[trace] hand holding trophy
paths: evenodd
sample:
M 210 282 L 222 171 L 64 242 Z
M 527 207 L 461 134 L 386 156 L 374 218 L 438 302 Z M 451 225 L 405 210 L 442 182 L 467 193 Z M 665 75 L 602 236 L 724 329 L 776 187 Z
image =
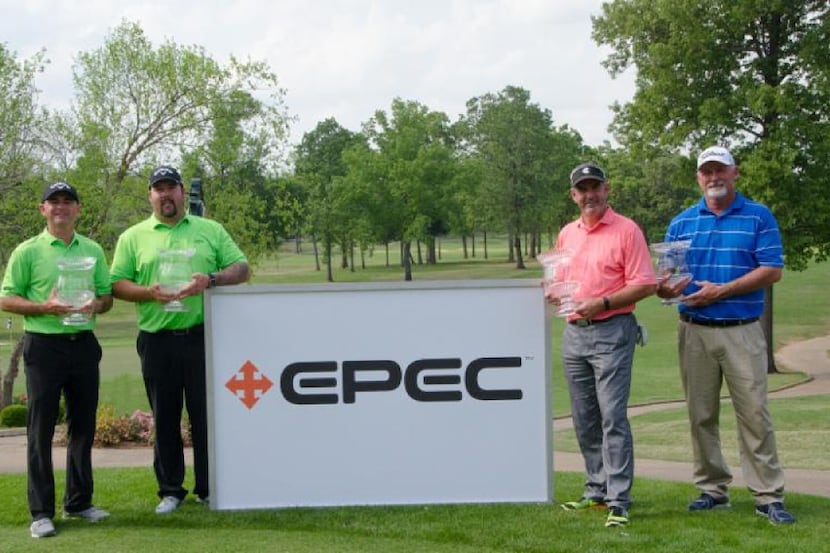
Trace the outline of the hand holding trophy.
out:
M 656 272 L 658 280 L 664 280 L 669 287 L 684 287 L 692 280 L 693 276 L 687 264 L 686 255 L 691 244 L 691 240 L 683 240 L 651 244 L 650 248 L 655 257 Z M 683 295 L 674 298 L 664 299 L 660 302 L 664 305 L 671 305 L 683 302 Z
M 573 255 L 571 251 L 566 249 L 555 249 L 540 254 L 537 258 L 543 266 L 544 274 L 543 279 L 546 295 L 552 298 L 556 308 L 553 314 L 558 317 L 566 317 L 574 312 L 577 307 L 573 297 L 579 287 L 579 281 L 568 280 L 571 260 Z
M 177 294 L 191 282 L 193 273 L 191 259 L 196 250 L 190 249 L 161 249 L 159 253 L 159 261 L 157 279 L 161 291 L 168 294 Z M 188 311 L 188 307 L 177 298 L 165 304 L 163 310 L 167 312 L 183 312 Z
M 88 324 L 90 320 L 88 316 L 81 311 L 85 306 L 95 298 L 95 293 L 92 276 L 96 261 L 95 257 L 62 257 L 57 260 L 58 272 L 58 279 L 56 289 L 56 296 L 58 300 L 72 307 L 73 311 L 61 319 L 62 324 L 71 326 Z

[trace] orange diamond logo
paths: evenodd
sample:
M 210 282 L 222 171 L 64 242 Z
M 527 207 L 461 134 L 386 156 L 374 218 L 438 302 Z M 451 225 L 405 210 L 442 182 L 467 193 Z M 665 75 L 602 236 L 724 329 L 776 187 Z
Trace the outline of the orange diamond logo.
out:
M 243 365 L 226 383 L 226 386 L 250 411 L 259 400 L 273 385 L 272 381 L 259 371 L 257 367 L 250 361 L 246 361 Z

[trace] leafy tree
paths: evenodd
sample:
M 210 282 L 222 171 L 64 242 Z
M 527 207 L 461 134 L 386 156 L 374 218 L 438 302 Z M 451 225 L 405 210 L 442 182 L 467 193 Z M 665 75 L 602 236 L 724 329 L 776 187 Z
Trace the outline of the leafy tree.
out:
M 830 154 L 830 56 L 826 55 L 830 36 L 830 5 L 824 0 L 692 0 L 681 2 L 665 0 L 617 0 L 603 4 L 603 15 L 594 19 L 594 40 L 613 49 L 604 64 L 614 76 L 635 65 L 637 70 L 637 89 L 631 103 L 615 106 L 613 129 L 619 140 L 634 152 L 643 152 L 649 145 L 697 151 L 716 142 L 731 146 L 742 168 L 741 187 L 747 194 L 768 205 L 775 213 L 783 232 L 787 266 L 802 270 L 810 259 L 825 260 L 830 254 L 830 198 L 826 193 L 826 169 Z
M 232 57 L 226 66 L 220 65 L 197 46 L 181 46 L 169 41 L 155 49 L 138 24 L 123 21 L 112 33 L 101 48 L 79 54 L 73 70 L 76 95 L 72 116 L 76 119 L 80 132 L 79 157 L 89 160 L 84 180 L 97 189 L 97 196 L 109 199 L 100 205 L 90 229 L 90 235 L 113 236 L 132 221 L 118 216 L 118 202 L 129 176 L 138 174 L 159 161 L 174 162 L 179 153 L 191 151 L 212 138 L 222 137 L 222 145 L 232 152 L 239 149 L 230 139 L 232 134 L 213 131 L 225 123 L 235 128 L 243 121 L 247 134 L 257 136 L 260 146 L 265 140 L 274 146 L 260 152 L 277 156 L 288 120 L 283 111 L 283 91 L 278 87 L 277 78 L 263 62 L 242 62 Z M 253 198 L 248 198 L 241 207 L 255 210 L 248 215 L 256 215 L 259 208 Z M 219 143 L 211 148 L 217 159 L 224 160 Z M 229 194 L 236 196 L 242 192 L 238 190 Z M 105 233 L 108 224 L 113 229 Z
M 343 157 L 344 152 L 362 140 L 360 136 L 344 128 L 333 117 L 321 122 L 311 131 L 304 135 L 296 151 L 295 174 L 307 191 L 308 202 L 307 221 L 314 239 L 321 241 L 327 270 L 327 281 L 333 282 L 332 259 L 333 246 L 338 238 L 342 238 L 346 234 L 344 223 L 350 217 L 338 207 L 338 197 L 335 193 L 335 179 L 347 175 L 347 167 Z
M 376 163 L 369 162 L 365 164 L 375 175 L 377 188 L 389 197 L 385 220 L 397 225 L 395 233 L 402 242 L 402 257 L 405 281 L 412 281 L 411 244 L 417 240 L 427 240 L 431 245 L 436 235 L 441 233 L 448 218 L 444 197 L 453 195 L 449 189 L 453 181 L 456 165 L 451 144 L 451 131 L 446 113 L 431 111 L 419 102 L 394 99 L 389 114 L 379 110 L 364 126 L 364 132 L 377 156 Z
M 19 60 L 14 52 L 9 51 L 5 45 L 0 42 L 0 266 L 4 265 L 11 250 L 23 237 L 33 233 L 36 228 L 42 225 L 42 219 L 36 211 L 28 208 L 33 205 L 33 198 L 38 198 L 42 181 L 34 176 L 38 168 L 37 158 L 38 130 L 45 114 L 37 107 L 37 90 L 34 83 L 35 75 L 42 70 L 45 62 L 43 52 L 39 52 L 27 60 Z
M 593 39 L 613 49 L 604 66 L 615 76 L 634 64 L 637 69 L 637 89 L 631 103 L 616 107 L 613 127 L 620 140 L 634 151 L 645 152 L 650 146 L 696 150 L 717 142 L 730 146 L 742 167 L 741 190 L 772 208 L 782 229 L 787 267 L 803 270 L 810 259 L 826 260 L 830 254 L 830 198 L 826 193 L 826 169 L 830 155 L 830 56 L 826 55 L 830 32 L 830 4 L 825 0 L 689 0 L 681 3 L 667 0 L 616 0 L 603 4 L 603 15 L 594 19 Z M 767 338 L 770 371 L 775 367 L 772 351 L 772 287 L 768 288 L 763 324 Z
M 495 214 L 512 238 L 512 248 L 517 268 L 525 268 L 520 240 L 525 232 L 538 233 L 542 225 L 543 213 L 549 206 L 553 167 L 551 162 L 554 145 L 551 113 L 530 102 L 530 92 L 518 87 L 509 86 L 497 94 L 489 93 L 467 101 L 466 133 L 472 149 L 484 163 L 486 194 L 491 201 L 490 207 L 497 210 Z

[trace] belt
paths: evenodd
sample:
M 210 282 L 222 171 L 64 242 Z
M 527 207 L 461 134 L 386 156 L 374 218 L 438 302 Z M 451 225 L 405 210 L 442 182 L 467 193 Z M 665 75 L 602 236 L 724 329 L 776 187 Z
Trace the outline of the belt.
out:
M 619 313 L 609 317 L 601 319 L 577 319 L 569 321 L 568 320 L 569 324 L 574 325 L 580 327 L 586 327 L 600 324 L 608 322 L 618 317 L 624 316 L 631 315 L 631 313 Z
M 685 314 L 679 314 L 680 320 L 689 323 L 703 326 L 714 327 L 728 327 L 746 325 L 753 323 L 759 320 L 758 317 L 743 319 L 710 319 L 712 320 L 695 319 Z
M 41 338 L 72 342 L 79 341 L 88 337 L 94 333 L 90 330 L 85 330 L 74 333 L 42 333 L 26 331 L 27 334 Z
M 203 334 L 204 330 L 204 325 L 200 323 L 191 327 L 183 329 L 161 329 L 151 334 L 174 336 L 182 336 L 199 334 Z

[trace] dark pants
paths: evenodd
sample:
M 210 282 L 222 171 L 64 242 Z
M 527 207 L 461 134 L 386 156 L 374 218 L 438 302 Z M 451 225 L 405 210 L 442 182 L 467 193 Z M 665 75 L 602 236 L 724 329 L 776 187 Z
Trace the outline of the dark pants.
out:
M 102 351 L 96 338 L 91 330 L 71 335 L 56 335 L 25 333 L 23 352 L 28 400 L 27 440 L 28 478 L 28 501 L 32 520 L 55 517 L 55 485 L 52 457 L 52 442 L 59 413 L 60 396 L 64 395 L 67 430 L 66 484 L 63 505 L 64 512 L 79 512 L 92 506 L 93 484 L 91 449 L 94 440 L 100 376 L 99 367 Z
M 203 498 L 209 496 L 205 350 L 203 330 L 201 325 L 187 331 L 162 331 L 155 333 L 140 331 L 137 341 L 137 350 L 140 358 L 146 393 L 155 419 L 154 469 L 159 487 L 158 497 L 173 496 L 182 499 L 189 493 L 183 486 L 185 471 L 184 453 L 181 432 L 182 408 L 186 407 L 190 422 L 193 445 L 195 482 L 194 493 Z

